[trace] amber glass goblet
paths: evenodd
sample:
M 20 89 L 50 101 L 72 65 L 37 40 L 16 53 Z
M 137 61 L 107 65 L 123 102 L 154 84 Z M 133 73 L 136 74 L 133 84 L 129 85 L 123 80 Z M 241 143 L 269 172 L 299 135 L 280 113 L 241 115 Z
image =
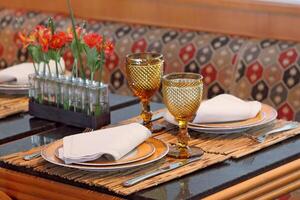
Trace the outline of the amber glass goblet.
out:
M 143 120 L 143 124 L 153 132 L 156 132 L 162 129 L 164 127 L 158 126 L 153 126 L 151 121 L 152 115 L 150 108 L 150 99 L 160 87 L 161 79 L 163 72 L 163 64 L 164 60 L 162 55 L 157 53 L 137 53 L 131 54 L 126 56 L 126 72 L 128 84 L 135 96 L 139 97 L 142 105 L 142 109 L 141 116 Z
M 187 158 L 197 156 L 201 156 L 204 152 L 198 147 L 192 147 L 188 146 L 188 142 L 190 138 L 187 127 L 188 122 L 193 118 L 200 105 L 202 98 L 203 86 L 202 77 L 200 74 L 190 73 L 186 73 L 172 73 L 164 76 L 162 80 L 162 87 L 164 103 L 171 114 L 174 116 L 178 123 L 179 127 L 179 132 L 177 136 L 178 142 L 174 145 L 170 147 L 169 156 L 180 158 Z

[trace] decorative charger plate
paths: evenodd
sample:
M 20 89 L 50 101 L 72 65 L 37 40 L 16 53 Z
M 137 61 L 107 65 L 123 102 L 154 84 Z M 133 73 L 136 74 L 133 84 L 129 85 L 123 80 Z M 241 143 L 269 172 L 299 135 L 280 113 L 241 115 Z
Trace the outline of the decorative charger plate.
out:
M 257 126 L 261 126 L 262 125 L 267 124 L 275 120 L 277 116 L 277 111 L 273 108 L 272 107 L 265 104 L 262 104 L 262 108 L 259 114 L 255 117 L 254 118 L 245 120 L 232 122 L 222 123 L 217 123 L 201 124 L 189 123 L 188 127 L 193 130 L 200 132 L 210 133 L 217 134 L 228 134 L 241 132 Z M 174 124 L 177 122 L 169 120 L 165 116 L 165 120 L 169 122 L 170 123 Z
M 127 154 L 120 159 L 116 161 L 109 160 L 105 158 L 101 157 L 99 159 L 92 161 L 76 163 L 74 164 L 89 166 L 112 166 L 126 164 L 139 161 L 140 160 L 146 159 L 146 158 L 151 156 L 155 151 L 155 148 L 153 144 L 149 142 L 146 141 L 144 142 Z M 57 147 L 57 148 L 55 151 L 55 155 L 58 159 L 59 158 L 58 153 L 59 149 L 62 148 L 62 141 L 60 140 L 61 141 L 61 145 Z
M 158 139 L 152 138 L 148 138 L 146 141 L 154 146 L 155 150 L 155 152 L 150 156 L 144 159 L 134 162 L 126 164 L 122 164 L 113 166 L 110 165 L 106 166 L 90 166 L 74 164 L 66 164 L 60 159 L 56 157 L 55 153 L 57 149 L 61 146 L 61 140 L 59 140 L 44 147 L 41 151 L 41 155 L 45 160 L 49 162 L 60 166 L 78 169 L 82 170 L 93 171 L 107 171 L 122 170 L 130 168 L 137 167 L 152 163 L 159 160 L 165 156 L 168 153 L 169 149 L 168 145 L 162 141 Z

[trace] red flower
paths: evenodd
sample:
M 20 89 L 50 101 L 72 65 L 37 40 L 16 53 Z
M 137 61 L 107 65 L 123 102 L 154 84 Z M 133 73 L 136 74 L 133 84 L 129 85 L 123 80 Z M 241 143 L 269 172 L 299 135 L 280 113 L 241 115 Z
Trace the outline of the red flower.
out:
M 86 45 L 90 47 L 91 48 L 92 48 L 96 47 L 98 50 L 97 46 L 98 47 L 101 46 L 102 40 L 102 36 L 96 33 L 92 33 L 85 35 L 83 38 L 84 41 Z
M 58 32 L 54 34 L 51 39 L 50 44 L 49 43 L 50 48 L 57 50 L 61 48 L 65 45 L 67 41 L 67 37 L 66 33 L 62 32 Z
M 37 26 L 33 34 L 36 34 L 36 36 L 38 40 L 38 42 L 41 46 L 43 52 L 47 52 L 49 48 L 49 44 L 52 38 L 52 35 L 50 29 L 47 28 L 41 25 L 40 25 L 38 26 Z

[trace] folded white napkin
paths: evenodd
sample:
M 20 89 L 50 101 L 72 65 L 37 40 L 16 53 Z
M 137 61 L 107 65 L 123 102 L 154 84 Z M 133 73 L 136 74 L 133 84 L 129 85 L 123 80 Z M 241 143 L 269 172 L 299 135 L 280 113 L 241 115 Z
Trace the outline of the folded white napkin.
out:
M 193 121 L 193 123 L 208 123 L 227 122 L 244 120 L 252 118 L 256 116 L 260 112 L 261 108 L 261 103 L 257 101 L 245 101 L 238 98 L 234 96 L 227 94 L 222 94 L 210 99 L 202 102 L 199 108 Z M 165 115 L 166 120 L 170 121 L 174 121 L 174 118 L 168 111 Z
M 12 81 L 16 81 L 16 78 L 14 76 L 6 75 L 1 75 L 0 73 L 0 84 L 3 83 Z
M 35 73 L 33 63 L 22 63 L 7 68 L 3 70 L 0 70 L 0 83 L 6 82 L 9 81 L 16 80 L 18 84 L 27 84 L 28 82 L 28 75 L 31 74 Z M 55 63 L 52 59 L 49 64 L 50 65 L 50 69 L 52 73 L 56 73 L 56 68 Z M 62 58 L 60 63 L 61 63 L 62 69 L 64 72 L 65 66 L 63 59 Z M 43 63 L 40 64 L 40 69 L 38 70 L 42 71 L 43 69 L 42 70 Z M 59 66 L 58 67 L 58 68 L 61 73 L 61 70 Z M 47 66 L 46 69 L 47 70 L 48 70 Z
M 63 138 L 63 147 L 59 151 L 59 158 L 65 161 L 66 164 L 74 163 L 83 162 L 94 160 L 99 158 L 103 156 L 117 160 L 121 158 L 132 150 L 151 136 L 151 132 L 145 127 L 140 124 L 136 123 L 131 123 L 131 124 L 100 130 L 94 131 L 90 133 L 84 133 L 68 136 Z

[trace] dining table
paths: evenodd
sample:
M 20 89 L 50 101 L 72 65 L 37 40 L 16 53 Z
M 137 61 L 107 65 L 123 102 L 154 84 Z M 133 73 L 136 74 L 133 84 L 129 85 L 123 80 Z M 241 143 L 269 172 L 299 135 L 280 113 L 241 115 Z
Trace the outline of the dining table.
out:
M 295 136 L 237 159 L 228 159 L 169 181 L 126 195 L 121 195 L 107 189 L 64 179 L 55 176 L 43 175 L 0 162 L 0 190 L 13 199 L 82 199 L 178 199 L 205 199 L 209 200 L 218 199 L 270 199 L 277 198 L 300 187 L 300 147 L 300 135 Z M 71 134 L 81 133 L 84 129 L 36 118 L 26 113 L 19 113 L 0 120 L 0 157 L 14 153 L 27 151 L 33 148 L 47 144 Z M 140 107 L 138 99 L 133 97 L 110 94 L 111 125 L 114 126 L 136 117 L 140 114 Z M 165 108 L 164 104 L 151 102 L 151 108 L 155 113 L 159 113 Z

